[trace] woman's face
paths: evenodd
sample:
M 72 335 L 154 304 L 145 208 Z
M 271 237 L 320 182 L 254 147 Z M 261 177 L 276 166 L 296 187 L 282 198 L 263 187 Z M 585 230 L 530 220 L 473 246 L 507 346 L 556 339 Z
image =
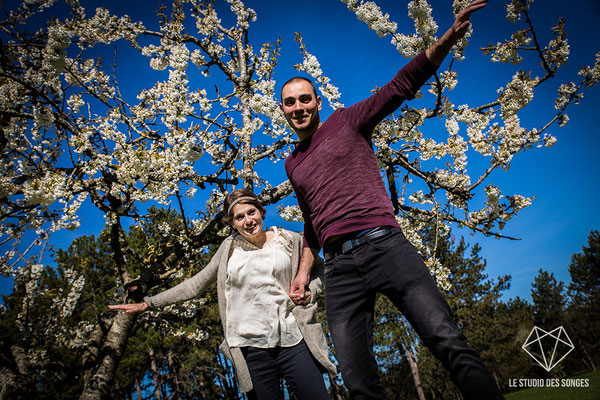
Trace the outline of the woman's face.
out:
M 263 219 L 260 211 L 253 204 L 241 204 L 237 203 L 232 210 L 233 214 L 232 225 L 245 239 L 252 239 L 262 232 Z

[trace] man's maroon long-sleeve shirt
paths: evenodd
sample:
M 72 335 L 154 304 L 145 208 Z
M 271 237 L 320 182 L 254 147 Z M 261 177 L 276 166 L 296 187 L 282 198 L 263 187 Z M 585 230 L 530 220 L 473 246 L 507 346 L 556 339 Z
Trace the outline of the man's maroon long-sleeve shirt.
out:
M 377 124 L 399 107 L 404 100 L 411 100 L 419 89 L 435 71 L 437 67 L 422 52 L 402 68 L 392 80 L 370 97 L 350 107 L 337 109 L 319 128 L 312 136 L 301 141 L 285 161 L 286 173 L 294 188 L 304 219 L 304 247 L 321 248 L 329 237 L 379 226 L 397 226 L 391 202 L 377 165 L 376 158 L 371 146 L 371 135 Z

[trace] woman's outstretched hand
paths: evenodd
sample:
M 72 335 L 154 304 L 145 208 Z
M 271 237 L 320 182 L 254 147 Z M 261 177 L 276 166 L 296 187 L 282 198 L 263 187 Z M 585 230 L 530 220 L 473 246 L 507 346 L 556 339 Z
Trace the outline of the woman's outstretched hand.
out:
M 113 310 L 122 310 L 127 312 L 128 313 L 139 313 L 144 311 L 149 308 L 148 304 L 144 302 L 140 302 L 142 303 L 133 303 L 125 304 L 113 305 L 109 305 L 108 307 Z

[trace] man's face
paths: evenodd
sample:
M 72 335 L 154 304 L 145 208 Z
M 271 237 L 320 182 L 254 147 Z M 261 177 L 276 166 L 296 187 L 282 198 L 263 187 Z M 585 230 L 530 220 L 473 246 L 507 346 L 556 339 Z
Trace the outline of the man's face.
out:
M 321 99 L 318 95 L 316 98 L 312 87 L 308 82 L 301 80 L 289 82 L 282 90 L 282 102 L 280 107 L 286 119 L 295 132 L 296 132 L 301 140 L 312 135 L 320 125 L 319 111 L 321 110 Z

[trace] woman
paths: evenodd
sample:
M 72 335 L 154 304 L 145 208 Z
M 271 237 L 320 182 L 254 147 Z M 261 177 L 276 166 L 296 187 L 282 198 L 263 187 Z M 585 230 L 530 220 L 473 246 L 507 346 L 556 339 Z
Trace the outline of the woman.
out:
M 297 272 L 302 246 L 302 240 L 299 234 L 281 229 L 263 230 L 263 222 L 266 211 L 254 193 L 247 189 L 238 189 L 228 195 L 223 204 L 224 221 L 232 226 L 237 232 L 225 239 L 207 266 L 193 277 L 168 290 L 151 297 L 145 297 L 143 303 L 114 305 L 109 308 L 124 310 L 129 313 L 142 311 L 190 299 L 199 295 L 213 282 L 217 280 L 218 304 L 225 337 L 220 349 L 231 361 L 235 368 L 240 390 L 248 393 L 250 398 L 265 399 L 281 399 L 279 379 L 282 375 L 298 399 L 328 399 L 321 369 L 336 374 L 336 368 L 329 359 L 327 346 L 320 324 L 315 321 L 316 298 L 321 291 L 323 276 L 322 260 L 316 261 L 305 299 L 292 301 L 287 294 L 291 283 Z

